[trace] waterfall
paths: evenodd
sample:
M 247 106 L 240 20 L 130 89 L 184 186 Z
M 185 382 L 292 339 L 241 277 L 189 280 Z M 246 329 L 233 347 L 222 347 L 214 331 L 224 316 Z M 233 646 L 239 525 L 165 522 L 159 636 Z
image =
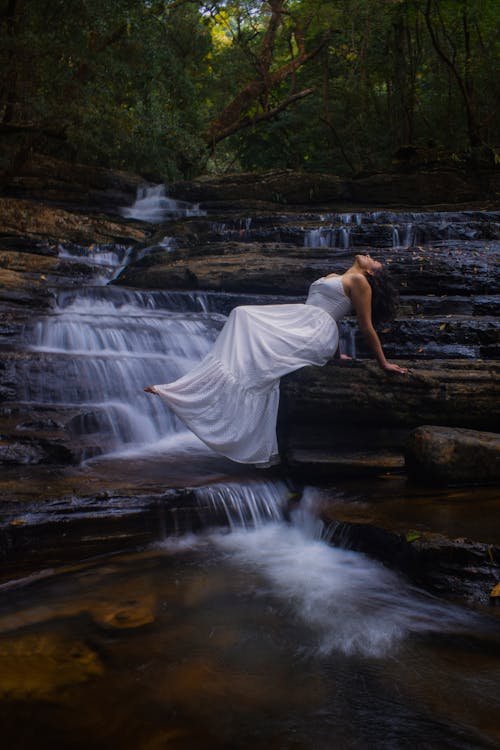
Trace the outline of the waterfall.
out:
M 199 488 L 194 490 L 199 505 L 207 505 L 216 515 L 222 513 L 228 523 L 232 529 L 243 528 L 257 528 L 269 522 L 279 522 L 283 520 L 285 510 L 290 494 L 284 482 L 258 481 L 252 481 L 244 484 L 240 482 L 234 483 L 215 484 Z
M 340 349 L 341 353 L 355 359 L 357 355 L 356 344 L 356 325 L 354 321 L 342 320 L 339 326 L 340 342 Z
M 144 385 L 173 381 L 186 372 L 208 352 L 224 320 L 220 314 L 200 312 L 208 306 L 200 294 L 184 295 L 163 293 L 133 292 L 112 287 L 89 287 L 81 292 L 62 292 L 52 313 L 28 324 L 24 333 L 32 352 L 39 354 L 35 362 L 19 363 L 24 403 L 54 406 L 70 415 L 65 429 L 82 440 L 82 457 L 117 451 L 126 447 L 145 450 L 161 440 L 187 431 L 180 421 L 157 399 L 143 392 Z M 182 311 L 169 309 L 177 302 Z
M 226 314 L 237 304 L 280 303 L 284 298 L 267 295 L 202 293 L 198 292 L 139 291 L 107 285 L 125 265 L 150 253 L 167 253 L 184 240 L 180 234 L 174 239 L 168 236 L 143 249 L 126 245 L 59 246 L 59 259 L 67 280 L 56 274 L 52 283 L 65 285 L 54 291 L 56 303 L 50 312 L 25 324 L 22 344 L 30 347 L 30 356 L 14 359 L 19 396 L 27 411 L 39 409 L 47 414 L 47 423 L 70 433 L 76 454 L 82 458 L 125 451 L 151 452 L 173 440 L 190 434 L 159 399 L 143 392 L 144 385 L 170 382 L 186 372 L 208 352 L 222 325 Z M 499 212 L 461 214 L 446 212 L 434 214 L 403 212 L 330 213 L 315 217 L 307 214 L 308 229 L 302 225 L 293 227 L 290 236 L 310 247 L 343 249 L 357 246 L 390 247 L 395 243 L 412 246 L 431 242 L 453 248 L 468 236 L 467 249 L 483 247 L 486 240 L 492 247 L 500 232 Z M 200 207 L 167 199 L 163 185 L 144 188 L 130 210 L 144 218 L 154 205 L 162 216 L 200 216 Z M 424 356 L 476 356 L 481 353 L 481 340 L 451 342 L 428 338 Z M 275 230 L 276 217 L 229 218 L 224 230 L 244 238 L 251 232 Z M 350 320 L 342 325 L 342 345 L 344 353 L 356 357 L 354 329 Z M 202 220 L 195 229 L 200 232 L 223 231 L 224 227 Z M 434 322 L 418 321 L 421 329 L 430 331 Z M 74 285 L 76 276 L 88 285 L 77 290 Z
M 350 247 L 350 228 L 347 226 L 333 227 L 330 226 L 306 231 L 304 237 L 304 246 L 312 248 L 319 247 L 332 248 L 336 247 L 346 249 Z
M 105 284 L 117 277 L 130 260 L 132 252 L 132 247 L 123 245 L 101 245 L 96 243 L 88 247 L 76 245 L 66 246 L 60 245 L 58 248 L 58 255 L 61 261 L 67 261 L 71 263 L 76 263 L 88 267 L 92 275 L 91 277 L 94 284 Z
M 122 207 L 121 212 L 124 217 L 152 223 L 159 223 L 171 219 L 177 219 L 185 217 L 203 216 L 206 213 L 200 209 L 198 205 L 172 199 L 166 195 L 166 189 L 163 184 L 142 186 L 138 189 L 136 199 L 133 205 L 129 207 Z

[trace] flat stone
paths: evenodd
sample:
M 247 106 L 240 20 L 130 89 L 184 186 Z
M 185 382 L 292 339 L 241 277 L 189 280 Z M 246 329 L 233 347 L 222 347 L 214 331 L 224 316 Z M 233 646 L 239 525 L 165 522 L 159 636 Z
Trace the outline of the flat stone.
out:
M 448 484 L 473 483 L 486 484 L 500 481 L 500 434 L 461 428 L 423 425 L 417 428 L 410 434 L 406 448 L 406 465 L 410 476 L 417 481 L 441 482 Z
M 436 424 L 482 430 L 493 430 L 499 422 L 498 400 L 500 395 L 499 366 L 497 362 L 457 360 L 430 360 L 420 363 L 407 360 L 399 363 L 411 369 L 407 375 L 383 372 L 373 361 L 354 360 L 337 363 L 333 362 L 323 367 L 307 367 L 282 378 L 281 401 L 286 417 L 285 428 L 288 432 L 288 444 L 293 448 L 306 448 L 311 445 L 324 450 L 334 445 L 342 445 L 347 431 L 366 445 L 366 436 L 373 429 L 414 429 L 423 424 Z M 400 447 L 399 441 L 394 447 Z
M 356 248 L 305 247 L 293 242 L 279 241 L 272 237 L 265 241 L 207 241 L 197 238 L 193 227 L 196 246 L 179 248 L 167 253 L 163 252 L 149 255 L 127 267 L 114 283 L 145 289 L 197 289 L 207 291 L 261 293 L 305 296 L 310 283 L 327 273 L 342 273 L 353 262 Z M 470 252 L 459 247 L 448 247 L 445 253 L 441 248 L 397 248 L 387 247 L 375 249 L 372 253 L 377 260 L 386 263 L 403 298 L 407 295 L 490 295 L 498 291 L 500 280 L 499 248 L 497 243 L 490 249 L 480 248 Z
M 321 450 L 293 449 L 287 454 L 287 465 L 294 476 L 299 476 L 303 478 L 313 478 L 320 481 L 323 477 L 331 478 L 337 476 L 349 476 L 358 477 L 384 473 L 401 471 L 404 467 L 404 458 L 401 452 L 388 452 L 383 450 L 347 452 L 337 452 L 334 448 L 330 451 Z

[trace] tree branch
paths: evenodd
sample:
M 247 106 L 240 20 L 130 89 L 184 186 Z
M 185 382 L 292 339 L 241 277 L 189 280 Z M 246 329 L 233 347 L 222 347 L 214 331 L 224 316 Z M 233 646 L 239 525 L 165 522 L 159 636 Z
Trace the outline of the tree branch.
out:
M 297 57 L 291 59 L 277 70 L 270 72 L 271 60 L 266 71 L 262 71 L 261 75 L 248 83 L 234 98 L 211 124 L 205 136 L 206 143 L 212 146 L 236 131 L 241 127 L 240 123 L 245 121 L 245 113 L 253 103 L 259 100 L 263 95 L 267 96 L 271 89 L 283 81 L 308 61 L 315 57 L 329 41 L 336 30 L 330 28 L 323 36 L 314 48 L 308 52 L 304 48 Z M 267 37 L 268 43 L 271 37 Z
M 273 108 L 260 113 L 254 116 L 245 116 L 228 126 L 224 132 L 220 134 L 219 141 L 241 130 L 272 119 L 289 107 L 293 103 L 310 95 L 315 92 L 313 88 L 309 88 L 289 96 L 278 105 Z

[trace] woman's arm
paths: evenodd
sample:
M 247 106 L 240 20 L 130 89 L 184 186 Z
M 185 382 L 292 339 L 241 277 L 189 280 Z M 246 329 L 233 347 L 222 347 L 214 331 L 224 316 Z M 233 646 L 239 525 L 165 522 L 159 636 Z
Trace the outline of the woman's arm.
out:
M 362 274 L 351 274 L 348 283 L 348 289 L 350 293 L 351 300 L 355 310 L 360 329 L 366 341 L 374 355 L 380 367 L 387 371 L 393 371 L 403 373 L 407 373 L 407 369 L 388 362 L 385 356 L 378 334 L 373 326 L 371 309 L 372 295 L 372 291 L 370 285 L 366 279 Z

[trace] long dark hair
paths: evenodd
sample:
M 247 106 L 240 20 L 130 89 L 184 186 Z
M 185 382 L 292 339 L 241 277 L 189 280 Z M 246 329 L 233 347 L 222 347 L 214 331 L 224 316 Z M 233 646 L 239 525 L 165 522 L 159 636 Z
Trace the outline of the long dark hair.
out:
M 374 323 L 379 323 L 392 321 L 397 315 L 399 308 L 399 293 L 386 268 L 383 266 L 372 274 L 367 274 L 366 277 L 372 290 L 372 318 Z

